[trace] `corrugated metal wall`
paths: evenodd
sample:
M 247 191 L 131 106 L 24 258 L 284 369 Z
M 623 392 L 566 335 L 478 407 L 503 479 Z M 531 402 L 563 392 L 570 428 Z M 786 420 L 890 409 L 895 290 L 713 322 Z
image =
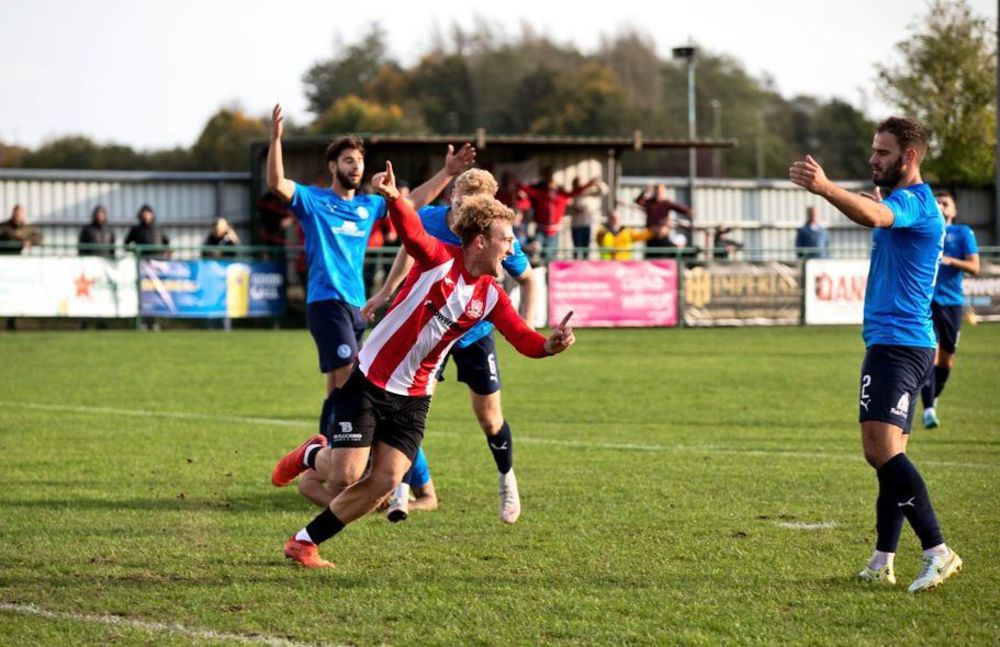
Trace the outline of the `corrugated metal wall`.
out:
M 788 251 L 794 246 L 795 230 L 804 223 L 806 208 L 812 206 L 818 207 L 820 223 L 829 230 L 832 256 L 837 257 L 867 256 L 871 239 L 871 231 L 849 221 L 826 201 L 801 189 L 789 181 L 773 180 L 699 180 L 695 187 L 695 244 L 705 247 L 711 229 L 720 224 L 733 226 L 732 238 L 743 243 L 747 249 L 763 250 L 748 256 L 765 260 L 788 258 Z M 651 184 L 662 183 L 666 186 L 669 199 L 689 204 L 687 178 L 622 177 L 619 194 L 626 223 L 637 227 L 644 223 L 644 212 L 632 203 L 640 192 Z M 961 221 L 973 227 L 981 246 L 995 244 L 992 220 L 992 191 L 980 189 L 963 189 L 955 195 Z M 854 191 L 871 190 L 870 182 L 838 182 L 839 186 Z
M 136 222 L 137 211 L 142 204 L 153 206 L 159 224 L 175 246 L 200 246 L 217 214 L 226 217 L 244 242 L 250 240 L 250 222 L 249 173 L 165 173 L 0 169 L 0 206 L 5 220 L 16 203 L 24 206 L 30 223 L 41 231 L 47 244 L 75 244 L 81 227 L 90 222 L 92 209 L 99 204 L 104 205 L 119 242 L 123 240 L 128 228 Z

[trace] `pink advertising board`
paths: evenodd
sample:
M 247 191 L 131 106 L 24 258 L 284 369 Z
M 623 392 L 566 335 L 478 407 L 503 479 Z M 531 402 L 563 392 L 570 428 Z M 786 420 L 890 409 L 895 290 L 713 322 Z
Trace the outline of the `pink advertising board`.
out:
M 549 325 L 556 325 L 569 310 L 575 311 L 570 324 L 577 327 L 668 327 L 677 325 L 678 279 L 676 262 L 672 260 L 650 261 L 553 261 L 548 265 Z

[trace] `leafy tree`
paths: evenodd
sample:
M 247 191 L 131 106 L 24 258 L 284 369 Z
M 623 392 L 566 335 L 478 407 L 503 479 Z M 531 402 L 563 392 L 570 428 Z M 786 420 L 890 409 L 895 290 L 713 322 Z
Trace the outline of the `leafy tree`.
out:
M 388 55 L 386 32 L 374 23 L 368 32 L 359 43 L 347 46 L 341 55 L 327 60 L 317 62 L 302 76 L 309 108 L 315 114 L 320 115 L 338 100 L 351 95 L 366 96 L 367 85 L 377 79 L 383 66 L 393 64 Z
M 919 119 L 931 133 L 931 151 L 924 168 L 929 179 L 951 183 L 986 184 L 993 181 L 995 164 L 996 38 L 985 18 L 974 15 L 966 0 L 934 0 L 929 9 L 929 15 L 911 28 L 911 37 L 897 45 L 903 60 L 897 65 L 878 65 L 880 92 L 884 98 L 898 105 L 906 115 Z
M 425 129 L 421 121 L 406 117 L 401 107 L 395 104 L 387 106 L 365 100 L 353 95 L 338 100 L 319 116 L 312 126 L 313 133 L 333 134 L 367 132 L 390 133 L 416 133 Z
M 238 108 L 221 108 L 208 120 L 191 151 L 194 162 L 199 169 L 209 171 L 232 171 L 247 169 L 249 145 L 253 140 L 267 138 L 270 124 L 265 120 L 248 116 Z

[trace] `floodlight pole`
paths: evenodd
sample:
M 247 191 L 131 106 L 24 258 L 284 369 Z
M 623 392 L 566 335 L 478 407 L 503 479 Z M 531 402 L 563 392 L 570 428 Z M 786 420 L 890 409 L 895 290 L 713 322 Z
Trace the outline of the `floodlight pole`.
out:
M 696 112 L 695 69 L 696 48 L 692 46 L 674 47 L 672 51 L 674 59 L 682 59 L 686 61 L 688 81 L 688 140 L 692 142 L 696 139 Z M 694 196 L 694 187 L 697 170 L 696 148 L 689 145 L 689 168 L 688 191 L 689 205 L 693 210 Z
M 712 99 L 710 103 L 713 113 L 713 137 L 717 140 L 721 140 L 721 102 L 717 99 Z M 713 176 L 717 178 L 721 177 L 721 160 L 719 148 L 714 148 L 712 152 L 713 170 Z

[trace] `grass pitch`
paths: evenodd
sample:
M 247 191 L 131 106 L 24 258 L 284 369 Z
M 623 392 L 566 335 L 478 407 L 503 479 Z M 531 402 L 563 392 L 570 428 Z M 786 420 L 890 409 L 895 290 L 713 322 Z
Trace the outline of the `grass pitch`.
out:
M 359 521 L 321 549 L 339 568 L 320 572 L 294 568 L 280 554 L 284 539 L 316 514 L 293 488 L 273 489 L 268 480 L 275 459 L 314 430 L 323 390 L 311 339 L 306 331 L 176 332 L 25 333 L 0 335 L 0 644 L 9 645 L 67 644 L 504 644 L 659 643 L 979 644 L 1000 642 L 1000 509 L 993 494 L 1000 483 L 1000 327 L 984 325 L 965 329 L 956 368 L 939 407 L 941 430 L 916 429 L 908 451 L 928 482 L 947 540 L 964 557 L 967 570 L 932 593 L 914 597 L 904 591 L 918 569 L 919 545 L 909 528 L 903 531 L 895 589 L 869 588 L 852 580 L 873 545 L 875 475 L 861 458 L 855 398 L 863 349 L 857 328 L 578 331 L 578 345 L 565 355 L 540 362 L 522 358 L 500 341 L 505 411 L 512 428 L 524 513 L 514 527 L 498 521 L 495 468 L 469 408 L 466 388 L 449 376 L 434 398 L 425 444 L 442 508 L 393 526 L 377 515 Z

